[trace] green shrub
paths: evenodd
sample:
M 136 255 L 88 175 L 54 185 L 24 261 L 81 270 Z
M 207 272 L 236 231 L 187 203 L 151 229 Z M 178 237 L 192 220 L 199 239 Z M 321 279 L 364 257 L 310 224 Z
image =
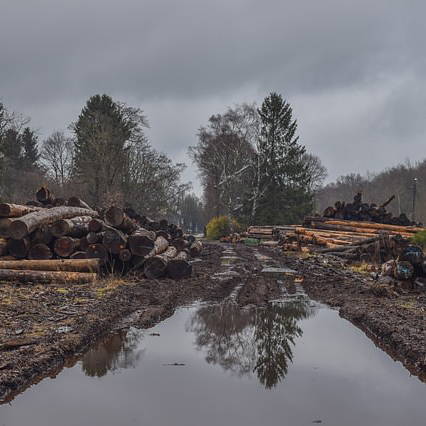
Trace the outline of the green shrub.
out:
M 411 242 L 424 248 L 426 247 L 426 231 L 419 231 L 410 238 Z
M 213 240 L 217 240 L 221 238 L 231 234 L 231 233 L 238 232 L 241 228 L 237 221 L 226 216 L 220 216 L 218 217 L 213 217 L 207 225 L 206 228 L 206 235 L 207 239 Z

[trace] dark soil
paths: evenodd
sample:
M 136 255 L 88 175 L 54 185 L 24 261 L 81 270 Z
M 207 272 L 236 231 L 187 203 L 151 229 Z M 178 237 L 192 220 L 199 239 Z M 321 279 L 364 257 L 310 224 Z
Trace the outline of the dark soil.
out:
M 340 308 L 340 314 L 373 336 L 381 346 L 403 362 L 414 373 L 421 376 L 426 374 L 425 321 L 426 296 L 412 291 L 397 294 L 390 290 L 379 289 L 371 279 L 335 264 L 325 264 L 322 258 L 299 258 L 268 249 L 253 249 L 239 244 L 232 247 L 239 258 L 229 268 L 221 262 L 222 250 L 229 246 L 207 243 L 200 259 L 193 264 L 192 278 L 176 281 L 170 279 L 148 280 L 135 276 L 126 279 L 112 278 L 89 285 L 48 286 L 44 285 L 31 286 L 6 283 L 0 283 L 0 403 L 10 401 L 15 395 L 48 375 L 54 375 L 99 339 L 114 330 L 131 326 L 146 328 L 172 315 L 177 307 L 199 300 L 221 301 L 232 294 L 237 285 L 236 301 L 242 305 L 252 304 L 261 305 L 280 296 L 281 292 L 276 280 L 262 275 L 261 270 L 265 262 L 254 255 L 260 252 L 273 258 L 276 264 L 284 264 L 298 271 L 298 280 L 312 298 Z M 291 287 L 295 277 L 287 276 L 284 284 Z M 225 275 L 231 268 L 235 275 Z M 225 272 L 220 278 L 214 274 Z

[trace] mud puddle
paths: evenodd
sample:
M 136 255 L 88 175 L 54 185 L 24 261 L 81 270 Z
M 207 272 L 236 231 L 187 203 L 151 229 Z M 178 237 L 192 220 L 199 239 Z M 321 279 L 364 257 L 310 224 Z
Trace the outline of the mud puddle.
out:
M 71 367 L 65 369 L 54 378 L 44 380 L 17 397 L 11 403 L 0 407 L 0 426 L 44 426 L 175 425 L 179 426 L 218 425 L 286 425 L 293 426 L 317 424 L 354 426 L 365 425 L 425 426 L 426 386 L 373 344 L 362 332 L 338 316 L 338 312 L 321 305 L 312 303 L 299 287 L 292 296 L 260 308 L 251 307 L 241 308 L 230 298 L 219 304 L 200 304 L 178 309 L 172 317 L 147 331 L 134 329 L 114 334 L 98 343 Z

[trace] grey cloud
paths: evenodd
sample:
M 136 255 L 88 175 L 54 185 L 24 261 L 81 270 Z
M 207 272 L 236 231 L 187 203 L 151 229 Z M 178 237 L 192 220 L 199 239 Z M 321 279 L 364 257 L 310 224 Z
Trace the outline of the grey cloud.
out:
M 145 109 L 152 124 L 150 135 L 155 146 L 179 159 L 184 159 L 187 146 L 194 143 L 197 128 L 207 120 L 209 115 L 237 102 L 260 100 L 269 90 L 277 90 L 289 98 L 299 119 L 302 141 L 322 157 L 333 177 L 344 172 L 378 169 L 398 160 L 407 150 L 407 142 L 417 148 L 424 135 L 423 120 L 426 110 L 423 102 L 425 91 L 423 43 L 425 31 L 422 21 L 426 7 L 422 1 L 414 0 L 408 4 L 397 0 L 358 1 L 340 0 L 310 1 L 256 0 L 167 0 L 76 0 L 59 2 L 55 0 L 22 1 L 0 0 L 0 98 L 8 105 L 33 117 L 33 124 L 44 135 L 56 128 L 64 128 L 75 118 L 87 98 L 94 93 L 104 92 Z M 350 147 L 359 146 L 371 149 L 372 155 L 366 159 Z

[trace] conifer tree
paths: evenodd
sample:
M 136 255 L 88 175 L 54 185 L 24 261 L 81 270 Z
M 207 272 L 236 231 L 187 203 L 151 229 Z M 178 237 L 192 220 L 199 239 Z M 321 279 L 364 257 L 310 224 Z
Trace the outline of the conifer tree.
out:
M 29 171 L 34 170 L 38 167 L 38 161 L 40 157 L 37 144 L 38 143 L 38 139 L 34 132 L 28 127 L 26 127 L 23 132 L 21 137 L 22 143 L 22 148 L 23 150 L 22 155 L 23 165 L 25 169 Z
M 264 101 L 262 105 L 258 110 L 261 122 L 261 127 L 257 150 L 257 169 L 256 206 L 253 212 L 253 221 L 264 224 L 273 224 L 296 223 L 312 208 L 312 195 L 310 191 L 310 177 L 308 169 L 304 160 L 305 148 L 300 144 L 296 135 L 297 122 L 293 117 L 292 107 L 278 93 L 271 93 Z

